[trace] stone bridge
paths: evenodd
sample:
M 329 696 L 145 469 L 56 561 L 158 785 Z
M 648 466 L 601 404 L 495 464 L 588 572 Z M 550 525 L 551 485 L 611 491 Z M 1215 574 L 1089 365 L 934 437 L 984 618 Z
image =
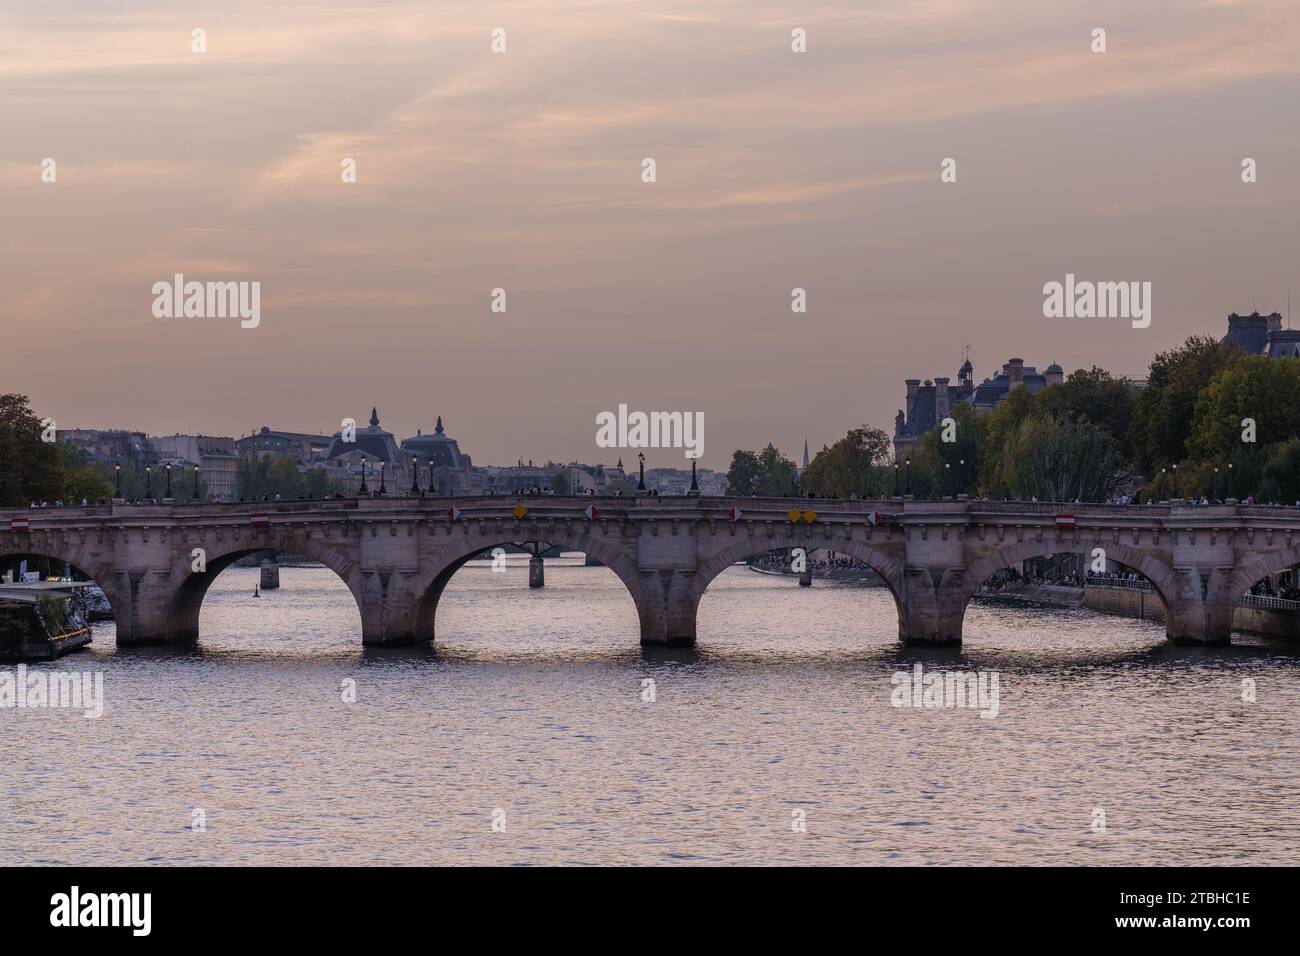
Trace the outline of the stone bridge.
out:
M 1072 552 L 1091 560 L 1095 549 L 1148 578 L 1165 607 L 1168 637 L 1179 643 L 1226 643 L 1237 597 L 1262 577 L 1300 563 L 1300 509 L 1233 505 L 1065 505 L 1023 502 L 657 497 L 541 497 L 338 499 L 250 504 L 164 504 L 0 511 L 0 562 L 41 554 L 74 565 L 101 585 L 113 606 L 119 645 L 180 644 L 196 641 L 203 597 L 219 572 L 244 555 L 267 549 L 294 551 L 327 565 L 347 584 L 360 610 L 363 642 L 377 646 L 432 640 L 438 601 L 452 575 L 470 559 L 500 544 L 541 541 L 584 552 L 608 566 L 623 582 L 635 603 L 644 644 L 690 644 L 695 640 L 697 607 L 710 582 L 730 565 L 773 549 L 830 549 L 856 558 L 879 572 L 897 603 L 900 640 L 917 644 L 960 644 L 965 607 L 982 583 L 998 570 L 1033 557 Z M 205 551 L 206 571 L 192 571 L 194 548 Z

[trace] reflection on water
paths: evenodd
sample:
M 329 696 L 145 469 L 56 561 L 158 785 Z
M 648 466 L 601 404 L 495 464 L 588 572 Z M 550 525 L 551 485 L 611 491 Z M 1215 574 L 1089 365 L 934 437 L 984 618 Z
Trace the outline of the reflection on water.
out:
M 530 592 L 523 555 L 501 574 L 476 561 L 457 575 L 442 600 L 434 649 L 362 650 L 358 612 L 346 587 L 323 568 L 282 568 L 282 589 L 253 597 L 258 570 L 231 568 L 215 582 L 203 610 L 201 645 L 184 651 L 114 648 L 111 623 L 97 626 L 94 646 L 54 666 L 105 670 L 105 717 L 87 721 L 76 711 L 1 709 L 0 862 L 109 864 L 606 863 L 1056 864 L 1061 863 L 1298 863 L 1300 840 L 1300 656 L 1296 645 L 1245 636 L 1233 648 L 1201 650 L 1169 647 L 1157 625 L 1074 610 L 971 605 L 961 650 L 900 647 L 893 600 L 884 589 L 814 586 L 732 568 L 715 582 L 700 607 L 699 642 L 695 649 L 640 649 L 633 603 L 612 572 L 569 558 L 547 561 L 547 588 Z M 969 710 L 892 708 L 890 676 L 919 662 L 928 669 L 999 672 L 1001 701 L 995 720 Z M 505 810 L 506 832 L 491 831 L 493 809 Z M 807 832 L 792 831 L 793 810 L 806 811 Z M 1254 679 L 1257 700 L 1242 702 L 1243 678 Z M 190 831 L 195 807 L 206 815 L 206 832 Z M 356 681 L 357 702 L 343 703 L 341 687 Z M 1092 832 L 1095 809 L 1105 812 L 1106 832 Z M 655 702 L 641 701 L 646 678 L 655 681 Z

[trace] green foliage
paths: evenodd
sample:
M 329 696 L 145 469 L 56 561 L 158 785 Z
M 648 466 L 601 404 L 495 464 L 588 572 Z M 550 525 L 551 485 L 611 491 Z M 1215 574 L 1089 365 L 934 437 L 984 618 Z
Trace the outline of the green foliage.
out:
M 757 493 L 761 478 L 761 466 L 757 456 L 751 451 L 738 450 L 734 452 L 732 461 L 726 476 L 728 493 L 732 495 L 745 496 Z
M 1262 470 L 1262 479 L 1260 483 L 1260 496 L 1262 500 L 1278 502 L 1282 504 L 1300 504 L 1300 438 L 1290 438 L 1271 447 Z
M 1021 423 L 1001 457 L 1002 480 L 1011 497 L 1023 500 L 1035 498 L 1041 501 L 1103 501 L 1114 493 L 1116 474 L 1124 462 L 1119 442 L 1101 428 L 1089 422 L 1041 414 L 1028 417 Z
M 1062 384 L 1049 386 L 1033 399 L 1035 414 L 1046 414 L 1072 423 L 1090 422 L 1115 440 L 1126 459 L 1132 455 L 1129 433 L 1138 399 L 1138 389 L 1111 376 L 1109 372 L 1094 366 L 1091 370 L 1076 370 Z
M 36 501 L 54 501 L 62 498 L 65 479 L 63 455 L 57 443 L 41 442 L 41 421 L 31 410 L 27 396 L 12 393 L 0 395 L 0 507 L 25 507 Z
M 1266 445 L 1286 440 L 1300 433 L 1300 359 L 1292 358 L 1277 360 L 1262 356 L 1248 356 L 1219 371 L 1195 402 L 1193 433 L 1188 443 L 1188 451 L 1193 457 L 1204 460 L 1233 460 L 1251 443 L 1243 441 L 1243 420 L 1252 419 L 1255 423 L 1255 445 Z
M 924 436 L 919 451 L 913 453 L 913 482 L 914 494 L 919 497 L 944 497 L 974 492 L 979 486 L 979 463 L 988 423 L 966 403 L 960 403 L 949 413 L 956 425 L 951 433 L 953 441 L 944 441 L 945 428 L 942 423 Z
M 823 497 L 883 497 L 889 495 L 892 479 L 890 464 L 890 440 L 883 431 L 864 425 L 851 431 L 829 448 L 824 448 L 812 459 L 801 480 L 802 490 Z
M 794 463 L 770 444 L 759 453 L 739 450 L 735 452 L 727 474 L 728 493 L 734 495 L 748 495 L 753 494 L 766 497 L 782 497 L 798 495 L 799 485 L 798 471 Z
M 556 495 L 569 495 L 571 492 L 569 480 L 566 471 L 559 471 L 551 478 L 551 485 Z
M 1134 467 L 1143 474 L 1152 475 L 1172 463 L 1183 461 L 1188 455 L 1188 442 L 1194 430 L 1193 416 L 1200 395 L 1216 375 L 1244 357 L 1244 352 L 1235 344 L 1224 344 L 1210 336 L 1192 336 L 1179 348 L 1157 354 L 1150 367 L 1147 386 L 1138 394 L 1129 435 Z

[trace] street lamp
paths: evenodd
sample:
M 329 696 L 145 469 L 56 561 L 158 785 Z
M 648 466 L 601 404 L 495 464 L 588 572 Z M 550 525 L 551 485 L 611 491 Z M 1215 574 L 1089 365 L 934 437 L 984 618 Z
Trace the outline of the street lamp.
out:
M 121 465 L 120 461 L 115 466 L 115 497 L 121 499 Z
M 892 497 L 897 497 L 899 494 L 899 472 L 900 466 L 896 461 L 893 466 L 893 493 Z
M 366 482 L 366 457 L 363 453 L 361 457 L 362 471 L 362 480 L 358 492 L 359 496 L 368 496 L 369 492 Z
M 692 456 L 691 463 L 692 480 L 689 491 L 690 494 L 699 495 L 699 490 L 696 478 L 696 458 Z
M 906 467 L 906 492 L 909 497 L 912 493 L 911 470 L 911 466 L 912 462 L 909 456 L 905 461 Z
M 171 479 L 172 471 L 172 466 L 170 462 L 165 465 L 166 477 L 166 482 L 165 499 L 172 499 Z
M 1173 475 L 1171 481 L 1176 495 L 1178 492 L 1177 470 L 1178 466 L 1176 462 L 1172 466 Z
M 1217 500 L 1218 496 L 1219 467 L 1215 466 L 1213 470 L 1214 472 L 1213 498 Z
M 145 469 L 146 473 L 146 494 L 145 496 L 146 500 L 151 499 L 151 466 L 147 465 Z
M 422 491 L 418 481 L 418 459 L 414 456 L 411 457 L 412 473 L 412 487 L 411 491 L 414 496 L 422 496 Z
M 381 460 L 380 466 L 381 476 L 381 484 L 377 494 L 382 497 L 386 495 L 385 462 Z
M 644 453 L 638 453 L 639 463 L 639 480 L 637 488 L 637 491 L 645 491 L 646 489 L 644 478 L 644 464 L 645 458 Z
M 194 479 L 193 500 L 197 502 L 200 498 L 200 466 L 196 464 L 194 467 Z
M 944 465 L 945 469 L 945 482 L 944 487 L 951 495 L 951 478 L 952 474 L 950 470 L 950 463 L 946 461 Z
M 1227 463 L 1229 491 L 1228 497 L 1234 497 L 1234 465 L 1231 463 Z

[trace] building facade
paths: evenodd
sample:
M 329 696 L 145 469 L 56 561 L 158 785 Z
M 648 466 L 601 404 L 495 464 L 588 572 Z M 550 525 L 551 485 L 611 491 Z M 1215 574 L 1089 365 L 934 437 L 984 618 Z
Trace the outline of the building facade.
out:
M 1228 330 L 1223 340 L 1225 344 L 1231 342 L 1238 344 L 1250 355 L 1265 355 L 1271 358 L 1300 357 L 1300 330 L 1284 329 L 1281 313 L 1275 312 L 1264 316 L 1255 311 L 1248 315 L 1228 314 Z
M 973 380 L 973 366 L 967 359 L 958 371 L 955 386 L 948 377 L 938 377 L 932 380 L 906 379 L 905 409 L 898 409 L 893 442 L 896 460 L 903 460 L 929 431 L 941 423 L 958 403 L 967 403 L 978 413 L 986 413 L 1015 389 L 1023 387 L 1036 394 L 1049 385 L 1062 383 L 1065 377 L 1060 364 L 1052 363 L 1041 374 L 1034 366 L 1026 366 L 1022 358 L 1010 358 L 1000 372 L 976 385 Z

